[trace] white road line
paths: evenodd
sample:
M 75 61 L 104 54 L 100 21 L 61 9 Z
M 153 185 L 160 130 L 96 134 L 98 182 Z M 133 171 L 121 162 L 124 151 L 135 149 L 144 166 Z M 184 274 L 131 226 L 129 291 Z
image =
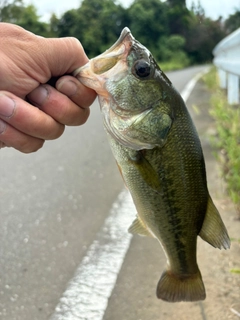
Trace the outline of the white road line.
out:
M 210 67 L 206 67 L 204 70 L 196 74 L 187 84 L 184 88 L 181 94 L 182 97 L 185 102 L 187 101 L 197 82 L 201 77 L 209 71 Z
M 66 290 L 63 294 L 50 320 L 102 320 L 110 297 L 126 254 L 130 245 L 132 235 L 127 232 L 128 229 L 135 217 L 136 211 L 130 195 L 125 189 L 119 195 L 112 207 L 110 214 L 105 221 L 101 231 L 97 234 L 96 239 L 89 248 L 86 254 L 78 268 L 72 280 L 70 281 Z M 186 102 L 196 83 L 201 76 L 208 71 L 208 67 L 195 76 L 185 87 L 181 94 Z
M 136 210 L 134 206 L 130 194 L 125 189 L 119 195 L 112 207 L 110 214 L 106 220 L 101 230 L 97 235 L 96 239 L 89 248 L 87 253 L 68 286 L 55 310 L 55 312 L 50 319 L 53 320 L 101 320 L 103 317 L 108 304 L 108 300 L 115 285 L 118 274 L 120 270 L 131 241 L 132 235 L 127 232 L 128 229 L 136 215 Z

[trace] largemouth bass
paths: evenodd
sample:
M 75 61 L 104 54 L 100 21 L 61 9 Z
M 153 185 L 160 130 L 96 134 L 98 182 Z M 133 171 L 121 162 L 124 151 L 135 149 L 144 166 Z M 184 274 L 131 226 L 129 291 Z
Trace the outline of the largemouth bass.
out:
M 185 105 L 180 95 L 174 88 L 170 81 L 160 68 L 149 51 L 133 37 L 129 29 L 125 27 L 116 43 L 104 53 L 90 60 L 88 64 L 76 70 L 74 74 L 83 84 L 95 90 L 98 94 L 105 127 L 113 153 L 124 181 L 130 192 L 137 210 L 138 214 L 129 229 L 130 232 L 154 237 L 158 239 L 163 249 L 167 259 L 167 266 L 160 279 L 157 286 L 157 298 L 170 302 L 185 301 L 195 301 L 205 299 L 205 289 L 197 263 L 196 257 L 197 235 L 214 247 L 227 249 L 231 246 L 227 231 L 217 210 L 208 192 L 204 160 L 201 145 L 196 130 Z

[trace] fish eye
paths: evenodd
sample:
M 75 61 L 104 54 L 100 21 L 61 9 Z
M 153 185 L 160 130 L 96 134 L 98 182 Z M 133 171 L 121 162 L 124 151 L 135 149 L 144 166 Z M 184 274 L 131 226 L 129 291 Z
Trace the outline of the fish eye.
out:
M 141 78 L 144 78 L 149 76 L 151 72 L 150 64 L 144 60 L 138 60 L 134 65 L 134 69 L 137 76 Z

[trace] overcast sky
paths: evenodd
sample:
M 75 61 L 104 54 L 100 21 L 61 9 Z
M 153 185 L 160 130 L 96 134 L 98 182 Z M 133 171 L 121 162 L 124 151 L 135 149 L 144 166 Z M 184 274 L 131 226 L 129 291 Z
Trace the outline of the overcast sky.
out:
M 58 16 L 66 11 L 74 8 L 78 8 L 81 0 L 57 0 L 59 1 L 51 0 L 26 0 L 26 3 L 31 3 L 35 5 L 38 10 L 38 14 L 46 20 L 49 18 L 52 13 L 54 13 Z M 234 8 L 238 8 L 240 11 L 240 0 L 200 0 L 200 2 L 205 11 L 205 14 L 213 19 L 217 19 L 221 14 L 225 19 L 231 14 L 235 12 Z M 130 5 L 134 0 L 118 0 L 122 5 L 126 7 Z M 186 0 L 188 8 L 190 8 L 193 0 Z M 194 0 L 195 4 L 199 0 Z

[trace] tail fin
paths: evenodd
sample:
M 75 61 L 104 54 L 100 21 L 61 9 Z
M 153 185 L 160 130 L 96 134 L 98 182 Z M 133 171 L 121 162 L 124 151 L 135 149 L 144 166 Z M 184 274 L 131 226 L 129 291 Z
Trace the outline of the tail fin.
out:
M 186 275 L 177 275 L 173 274 L 169 271 L 165 271 L 162 275 L 158 283 L 157 287 L 157 291 L 156 293 L 158 298 L 169 302 L 192 301 L 204 300 L 206 297 L 204 285 L 201 276 L 199 269 L 196 274 Z

